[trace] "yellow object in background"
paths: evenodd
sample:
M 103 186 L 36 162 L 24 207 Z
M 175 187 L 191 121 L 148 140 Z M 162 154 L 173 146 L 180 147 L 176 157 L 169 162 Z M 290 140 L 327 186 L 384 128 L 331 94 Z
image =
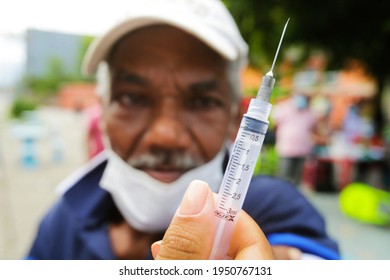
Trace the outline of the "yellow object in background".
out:
M 354 182 L 348 185 L 340 192 L 339 202 L 342 212 L 349 217 L 365 223 L 382 226 L 390 226 L 390 192 L 375 188 L 366 184 Z

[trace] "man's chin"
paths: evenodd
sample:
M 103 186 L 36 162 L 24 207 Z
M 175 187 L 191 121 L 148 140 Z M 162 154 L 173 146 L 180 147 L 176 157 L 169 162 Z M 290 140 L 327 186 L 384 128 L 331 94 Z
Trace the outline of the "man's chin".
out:
M 168 171 L 150 170 L 144 170 L 148 175 L 161 182 L 166 183 L 171 183 L 177 180 L 183 173 L 183 171 Z

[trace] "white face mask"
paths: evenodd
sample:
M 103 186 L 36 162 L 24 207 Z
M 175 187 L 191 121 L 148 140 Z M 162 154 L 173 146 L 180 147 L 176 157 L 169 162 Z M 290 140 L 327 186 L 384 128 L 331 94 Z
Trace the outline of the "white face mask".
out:
M 222 167 L 224 158 L 226 153 L 226 149 L 222 149 L 215 158 L 208 162 L 183 174 L 175 181 L 171 183 L 164 183 L 157 180 L 140 170 L 134 168 L 120 158 L 117 154 L 112 151 L 108 151 L 108 163 L 100 183 L 102 187 L 111 194 L 118 208 L 128 223 L 136 229 L 140 231 L 153 233 L 166 230 L 170 223 L 178 207 L 187 188 L 192 181 L 196 179 L 206 181 L 215 193 L 219 189 L 223 176 Z

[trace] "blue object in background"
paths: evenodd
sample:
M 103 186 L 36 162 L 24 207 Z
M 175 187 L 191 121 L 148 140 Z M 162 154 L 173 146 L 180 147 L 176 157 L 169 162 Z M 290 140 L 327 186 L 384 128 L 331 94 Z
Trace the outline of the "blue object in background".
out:
M 35 139 L 27 137 L 22 140 L 22 146 L 23 144 L 22 151 L 22 157 L 21 159 L 23 167 L 27 168 L 28 169 L 34 169 L 38 166 L 38 162 L 36 152 L 36 143 Z

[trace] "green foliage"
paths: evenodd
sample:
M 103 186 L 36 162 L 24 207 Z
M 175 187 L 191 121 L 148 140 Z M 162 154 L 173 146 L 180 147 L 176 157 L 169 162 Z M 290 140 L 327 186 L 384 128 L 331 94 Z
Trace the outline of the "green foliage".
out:
M 280 99 L 289 95 L 290 95 L 290 92 L 286 89 L 275 85 L 275 86 L 270 97 L 270 103 L 275 104 L 277 100 L 281 100 Z M 254 97 L 257 95 L 258 89 L 259 88 L 247 88 L 243 93 L 244 96 L 247 97 Z
M 44 99 L 55 95 L 59 89 L 61 85 L 65 82 L 70 82 L 89 81 L 92 79 L 83 76 L 81 72 L 81 68 L 82 60 L 89 45 L 94 38 L 90 36 L 81 37 L 80 42 L 79 54 L 77 58 L 77 66 L 73 74 L 69 74 L 65 73 L 63 61 L 58 57 L 52 56 L 47 62 L 47 69 L 46 73 L 43 77 L 39 77 L 25 76 L 23 83 L 24 88 L 26 88 L 28 92 L 31 92 L 41 99 Z
M 25 77 L 24 82 L 25 85 L 29 90 L 42 97 L 51 95 L 55 93 L 58 89 L 61 83 L 66 80 L 66 76 L 64 73 L 62 60 L 56 57 L 52 57 L 48 62 L 47 71 L 46 75 L 43 77 Z
M 330 53 L 330 67 L 342 67 L 346 58 L 351 57 L 362 59 L 376 76 L 390 72 L 387 66 L 390 62 L 390 57 L 387 53 L 390 46 L 390 18 L 388 14 L 390 7 L 390 1 L 376 1 L 369 4 L 365 1 L 359 0 L 331 1 L 293 0 L 272 0 L 268 1 L 248 0 L 243 1 L 231 0 L 223 0 L 232 14 L 237 23 L 244 38 L 249 44 L 251 65 L 265 67 L 260 63 L 264 60 L 270 63 L 275 51 L 284 24 L 287 18 L 291 18 L 283 44 L 283 50 L 287 50 L 290 46 L 299 44 L 308 52 L 314 49 L 321 49 Z
M 77 64 L 78 66 L 77 71 L 79 78 L 84 80 L 86 79 L 83 75 L 81 71 L 82 65 L 83 60 L 86 52 L 88 48 L 92 41 L 93 41 L 94 37 L 90 36 L 83 36 L 80 41 L 80 47 L 78 56 L 77 61 L 78 62 Z
M 250 64 L 254 67 L 262 70 L 263 71 L 268 71 L 270 67 L 280 38 L 281 32 L 285 23 L 289 17 L 288 12 L 281 6 L 276 4 L 277 1 L 256 1 L 250 0 L 244 1 L 224 0 L 225 4 L 231 12 L 246 42 L 248 43 L 250 51 L 249 56 Z
M 271 145 L 263 145 L 263 147 L 261 151 L 261 153 L 256 164 L 254 172 L 255 175 L 271 175 L 275 176 L 277 174 L 278 166 L 278 155 L 276 151 L 275 146 Z
M 35 110 L 38 106 L 37 103 L 31 100 L 20 98 L 16 98 L 18 99 L 15 99 L 10 108 L 10 112 L 9 110 L 10 116 L 12 118 L 18 118 L 22 117 L 23 113 L 27 111 L 31 111 Z
M 290 95 L 290 91 L 287 90 L 287 89 L 277 86 L 275 86 L 272 92 L 272 94 L 270 98 L 270 103 L 275 104 L 278 102 L 275 102 L 285 97 Z

